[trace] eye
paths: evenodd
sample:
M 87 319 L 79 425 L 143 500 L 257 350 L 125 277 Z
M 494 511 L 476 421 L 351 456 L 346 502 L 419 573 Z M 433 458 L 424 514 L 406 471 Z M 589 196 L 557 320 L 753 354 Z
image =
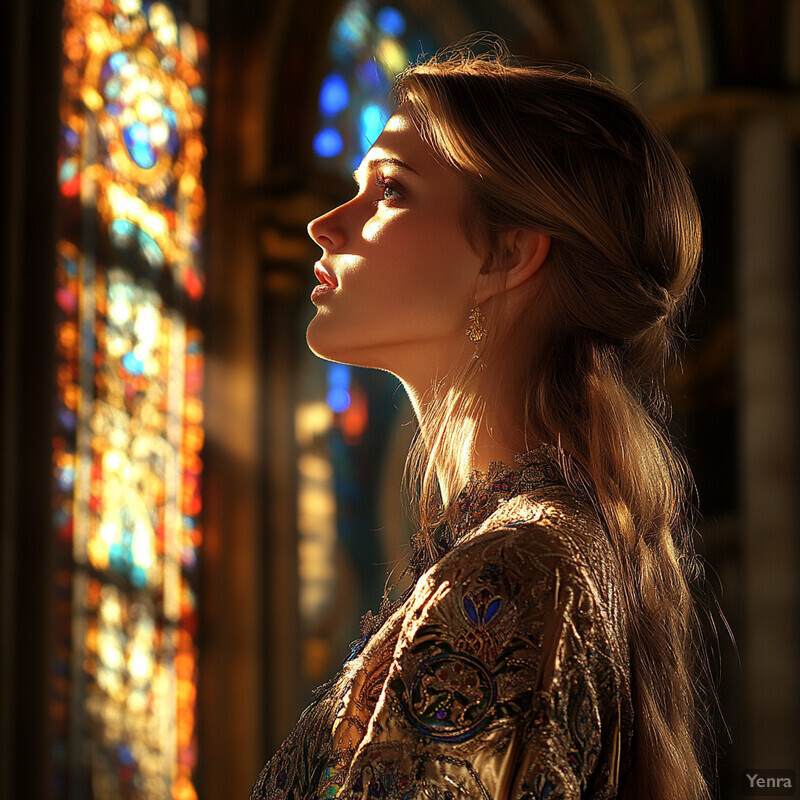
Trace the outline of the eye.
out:
M 379 175 L 375 180 L 376 185 L 383 189 L 383 196 L 375 202 L 387 201 L 390 202 L 399 199 L 403 197 L 400 187 L 391 180 Z

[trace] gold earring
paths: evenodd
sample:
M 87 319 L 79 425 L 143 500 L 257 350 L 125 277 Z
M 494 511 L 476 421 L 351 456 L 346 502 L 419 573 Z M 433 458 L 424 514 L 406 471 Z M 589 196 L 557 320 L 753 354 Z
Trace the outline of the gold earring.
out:
M 484 318 L 480 308 L 476 305 L 470 310 L 469 321 L 469 326 L 466 331 L 466 335 L 475 345 L 474 359 L 479 359 L 478 348 L 478 343 L 486 336 L 486 329 L 483 323 Z

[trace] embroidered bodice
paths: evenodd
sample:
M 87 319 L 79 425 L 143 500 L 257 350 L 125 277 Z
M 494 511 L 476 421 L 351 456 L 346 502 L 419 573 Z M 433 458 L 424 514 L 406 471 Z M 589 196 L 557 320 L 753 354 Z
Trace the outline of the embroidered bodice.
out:
M 617 797 L 619 785 L 630 765 L 633 731 L 626 615 L 616 592 L 620 580 L 610 546 L 591 506 L 567 488 L 547 447 L 517 457 L 518 469 L 497 462 L 484 472 L 475 471 L 457 501 L 458 514 L 445 552 L 383 618 L 369 617 L 340 674 L 322 688 L 254 784 L 250 800 L 331 798 L 460 799 L 601 800 Z

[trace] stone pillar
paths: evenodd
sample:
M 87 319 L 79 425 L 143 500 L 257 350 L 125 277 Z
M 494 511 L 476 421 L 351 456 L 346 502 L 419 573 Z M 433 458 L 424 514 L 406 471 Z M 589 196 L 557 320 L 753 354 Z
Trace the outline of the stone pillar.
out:
M 740 355 L 740 444 L 743 577 L 745 581 L 744 631 L 737 631 L 742 658 L 747 736 L 744 768 L 797 768 L 800 749 L 800 681 L 798 677 L 800 626 L 800 559 L 799 555 L 800 475 L 798 408 L 798 241 L 797 237 L 798 213 L 792 143 L 789 127 L 779 115 L 760 114 L 743 121 L 737 155 L 736 228 L 733 234 L 738 271 Z

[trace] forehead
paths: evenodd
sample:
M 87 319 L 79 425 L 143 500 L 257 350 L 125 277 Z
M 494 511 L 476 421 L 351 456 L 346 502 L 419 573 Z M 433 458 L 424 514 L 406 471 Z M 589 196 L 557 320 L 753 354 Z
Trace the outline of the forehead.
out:
M 429 145 L 420 136 L 410 116 L 402 107 L 390 118 L 380 135 L 364 158 L 364 163 L 382 159 L 398 159 L 409 165 L 421 178 L 460 183 L 461 179 L 454 170 L 444 166 Z

